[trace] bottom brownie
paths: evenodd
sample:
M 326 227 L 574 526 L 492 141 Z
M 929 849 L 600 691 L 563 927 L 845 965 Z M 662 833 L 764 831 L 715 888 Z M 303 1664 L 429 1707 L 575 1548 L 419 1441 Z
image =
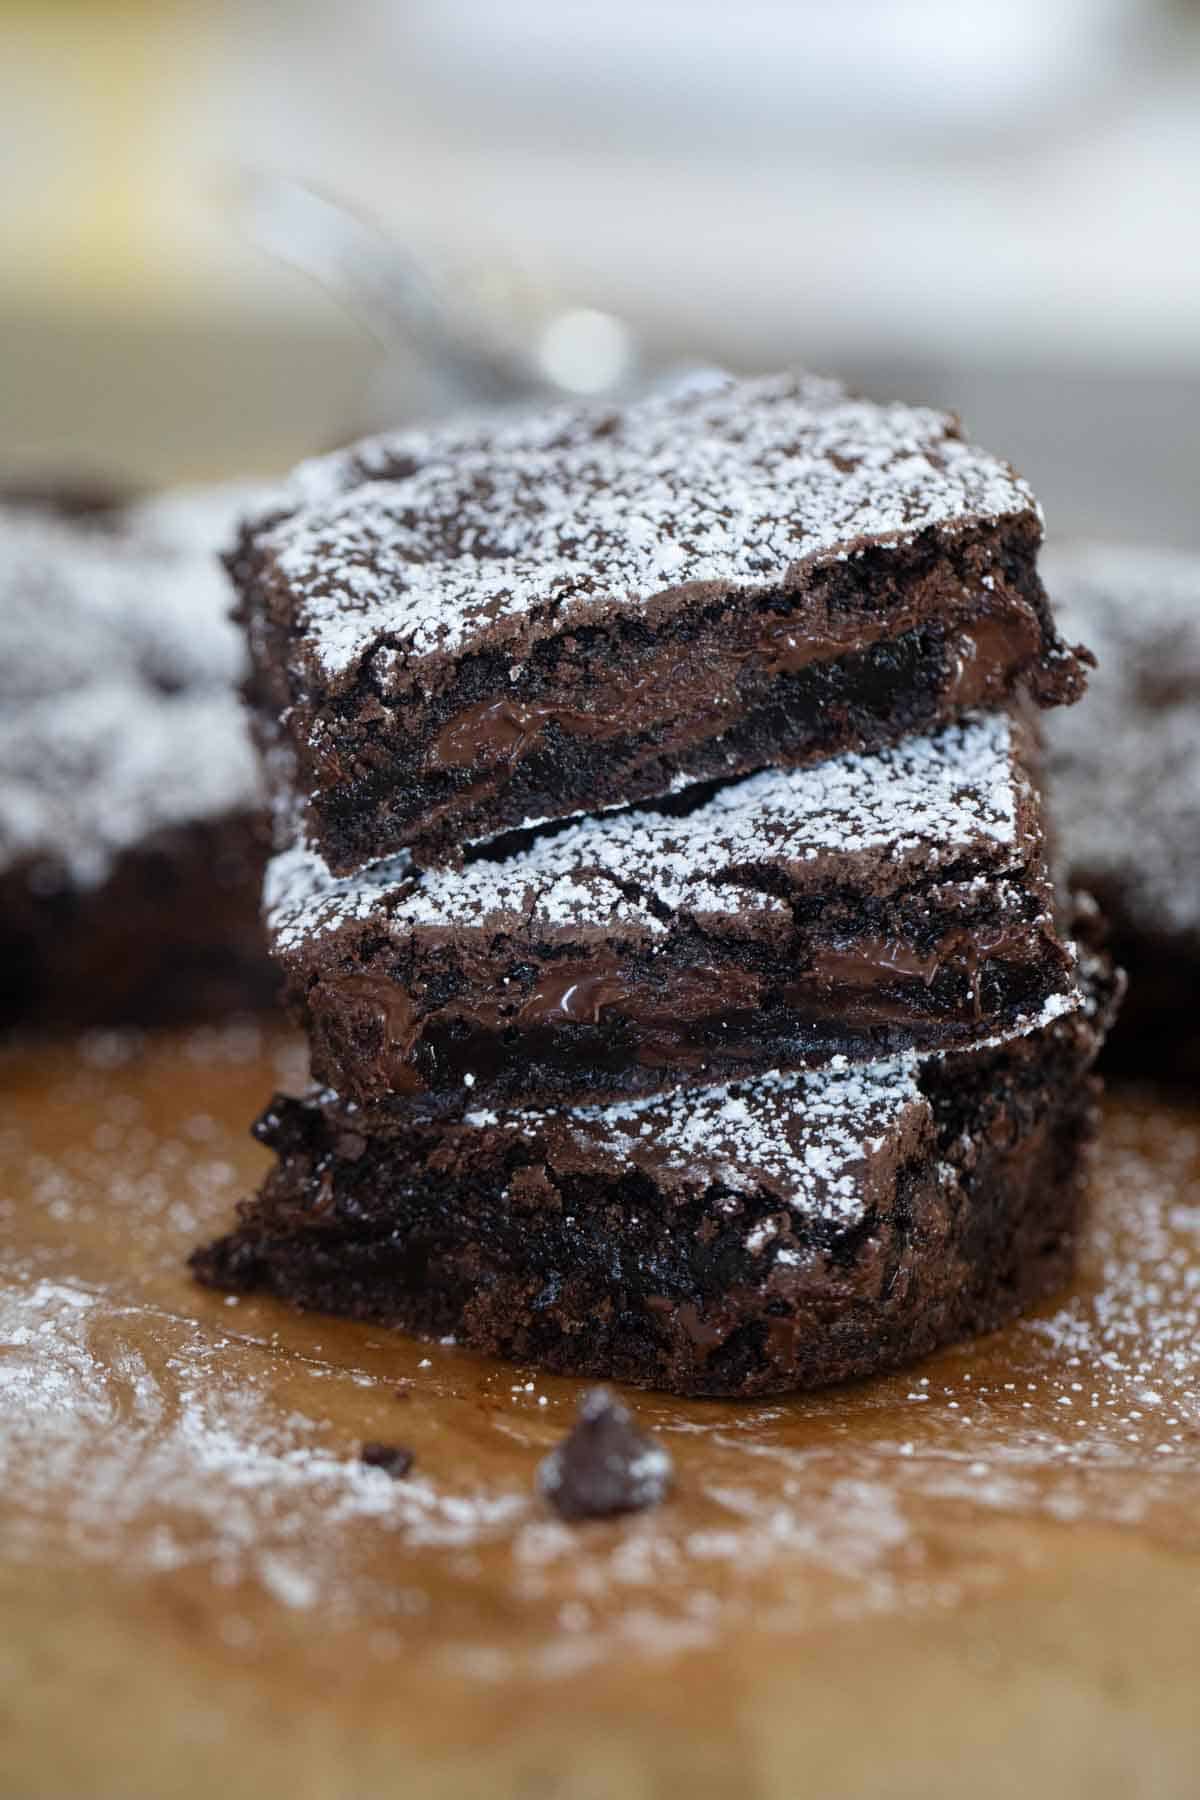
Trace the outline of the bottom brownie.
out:
M 1093 1129 L 1095 1085 L 1089 1073 L 1114 1003 L 1112 978 L 1093 963 L 1088 1006 L 998 1050 L 922 1061 L 911 1055 L 602 1107 L 468 1115 L 457 1123 L 387 1120 L 368 1138 L 362 1112 L 327 1092 L 308 1100 L 276 1099 L 256 1128 L 279 1160 L 235 1231 L 191 1258 L 196 1276 L 214 1287 L 268 1291 L 305 1306 L 442 1336 L 558 1372 L 605 1377 L 690 1395 L 755 1395 L 867 1375 L 1003 1322 L 1064 1281 L 1071 1264 L 1085 1150 Z

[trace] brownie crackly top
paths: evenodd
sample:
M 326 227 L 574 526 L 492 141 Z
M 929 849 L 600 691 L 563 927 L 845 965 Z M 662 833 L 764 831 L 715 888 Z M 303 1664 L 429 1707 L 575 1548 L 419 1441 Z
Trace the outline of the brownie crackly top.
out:
M 241 590 L 264 729 L 293 752 L 314 835 L 336 873 L 410 844 L 428 861 L 454 860 L 464 839 L 777 762 L 797 763 L 894 739 L 980 703 L 1002 702 L 1020 683 L 1046 703 L 1075 698 L 1083 684 L 1079 664 L 1057 637 L 1034 566 L 1041 519 L 1029 488 L 1004 463 L 964 441 L 954 420 L 930 409 L 855 399 L 833 380 L 788 374 L 744 382 L 717 375 L 689 381 L 614 412 L 581 409 L 381 438 L 300 469 L 288 497 L 247 531 L 232 566 Z
M 643 609 L 682 583 L 718 591 L 799 585 L 811 559 L 911 538 L 928 528 L 1037 512 L 1032 492 L 1003 462 L 963 441 L 954 420 L 935 410 L 852 398 L 835 380 L 791 375 L 744 382 L 707 377 L 617 412 L 565 411 L 440 433 L 386 436 L 304 467 L 296 478 L 298 502 L 287 516 L 266 525 L 258 541 L 288 586 L 295 628 L 320 675 L 334 682 L 385 639 L 401 662 L 461 654 L 484 637 L 516 643 L 569 614 L 582 625 L 591 613 Z

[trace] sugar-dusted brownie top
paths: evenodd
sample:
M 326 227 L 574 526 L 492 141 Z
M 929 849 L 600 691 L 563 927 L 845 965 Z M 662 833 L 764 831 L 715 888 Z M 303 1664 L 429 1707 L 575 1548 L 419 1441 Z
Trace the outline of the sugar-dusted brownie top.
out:
M 507 1132 L 546 1143 L 557 1172 L 602 1171 L 611 1175 L 631 1167 L 649 1173 L 659 1189 L 703 1192 L 712 1186 L 777 1195 L 798 1218 L 845 1227 L 863 1219 L 879 1195 L 871 1174 L 888 1182 L 897 1163 L 912 1153 L 928 1130 L 928 1108 L 918 1084 L 919 1062 L 911 1055 L 805 1073 L 770 1072 L 753 1080 L 711 1088 L 689 1088 L 614 1105 L 518 1111 L 503 1116 L 477 1109 L 464 1116 L 466 1128 L 502 1127 Z
M 631 929 L 653 937 L 666 933 L 673 912 L 715 917 L 788 911 L 783 896 L 763 871 L 785 870 L 789 889 L 814 892 L 848 878 L 864 891 L 884 893 L 964 860 L 1002 873 L 1027 859 L 1037 827 L 1037 802 L 1018 754 L 1019 730 L 1007 713 L 982 714 L 868 757 L 850 753 L 804 770 L 769 770 L 701 793 L 699 805 L 613 811 L 534 835 L 530 844 L 505 856 L 503 843 L 459 870 L 417 871 L 407 857 L 382 860 L 349 877 L 335 878 L 316 851 L 304 842 L 272 859 L 265 898 L 269 928 L 281 953 L 354 919 L 383 920 L 399 931 L 422 927 L 502 932 L 522 925 L 548 931 Z
M 119 513 L 93 524 L 14 505 L 0 510 L 0 872 L 22 867 L 45 893 L 65 884 L 93 888 L 107 877 L 117 856 L 165 828 L 245 813 L 261 804 L 257 767 L 236 690 L 244 668 L 244 648 L 228 616 L 232 595 L 217 557 L 218 541 L 183 543 L 172 530 L 137 529 Z M 231 502 L 226 501 L 226 526 L 233 528 Z
M 804 563 L 870 542 L 887 546 L 932 528 L 1035 512 L 1032 491 L 1005 463 L 964 441 L 954 420 L 936 410 L 853 398 L 833 379 L 790 375 L 743 382 L 709 376 L 616 413 L 566 410 L 462 430 L 383 437 L 305 467 L 296 480 L 305 502 L 264 536 L 294 597 L 295 618 L 322 674 L 336 680 L 386 636 L 404 660 L 464 654 L 482 639 L 517 641 L 539 628 L 618 609 L 635 614 L 679 583 L 710 585 L 714 591 L 768 589 L 801 579 Z
M 1055 719 L 1048 734 L 1055 814 L 1064 856 L 1080 881 L 1097 889 L 1122 922 L 1152 937 L 1184 938 L 1200 954 L 1200 554 L 1096 544 L 1059 547 L 1047 553 L 1048 580 L 1070 628 L 1085 632 L 1098 660 L 1085 707 Z
M 453 858 L 465 838 L 669 789 L 675 777 L 699 779 L 880 742 L 1026 683 L 1044 700 L 1072 699 L 1082 683 L 1078 666 L 1056 636 L 1034 566 L 1041 522 L 1030 490 L 1003 462 L 964 441 L 954 420 L 930 409 L 856 399 L 831 379 L 786 375 L 741 382 L 720 375 L 695 379 L 614 412 L 584 409 L 377 439 L 302 468 L 287 497 L 246 534 L 236 561 L 264 713 L 294 753 L 313 832 L 336 871 L 410 844 L 428 860 Z
M 1068 1044 L 1089 1065 L 1112 1015 L 1111 970 L 1103 958 L 1084 953 L 1084 979 L 1076 1007 L 994 1056 L 951 1058 L 944 1074 L 930 1077 L 931 1064 L 911 1052 L 856 1065 L 839 1058 L 823 1069 L 803 1072 L 772 1071 L 745 1081 L 706 1088 L 684 1088 L 623 1103 L 548 1109 L 472 1110 L 464 1116 L 458 1142 L 491 1129 L 535 1141 L 559 1175 L 599 1169 L 612 1176 L 632 1167 L 649 1174 L 659 1189 L 696 1194 L 713 1188 L 780 1197 L 793 1217 L 785 1224 L 852 1227 L 870 1216 L 879 1198 L 879 1182 L 889 1182 L 917 1150 L 932 1151 L 938 1122 L 929 1101 L 929 1090 L 954 1090 L 956 1072 L 961 1075 L 959 1102 L 967 1110 L 972 1089 L 990 1067 L 1036 1070 L 1050 1048 Z M 349 1118 L 354 1112 L 345 1100 L 325 1091 L 316 1100 Z M 759 1224 L 757 1249 L 773 1237 L 769 1220 Z
M 932 1145 L 930 1110 L 919 1084 L 921 1061 L 914 1053 L 857 1064 L 840 1059 L 821 1070 L 785 1073 L 774 1070 L 744 1081 L 707 1087 L 689 1087 L 618 1103 L 504 1110 L 475 1107 L 453 1122 L 382 1124 L 330 1090 L 316 1090 L 307 1099 L 346 1132 L 362 1131 L 368 1144 L 412 1141 L 447 1147 L 465 1176 L 475 1148 L 492 1157 L 497 1144 L 529 1143 L 531 1153 L 558 1177 L 601 1174 L 614 1179 L 632 1169 L 646 1173 L 663 1193 L 700 1195 L 712 1188 L 778 1198 L 799 1220 L 845 1228 L 861 1221 L 878 1198 L 877 1182 L 891 1182 L 897 1163 Z
M 1077 1002 L 1073 953 L 1057 934 L 1026 731 L 1003 713 L 981 714 L 865 758 L 852 752 L 804 770 L 771 770 L 651 808 L 612 812 L 506 845 L 502 839 L 460 870 L 417 871 L 402 857 L 338 879 L 304 842 L 272 860 L 265 889 L 268 930 L 321 1078 L 362 1101 L 412 1093 L 513 1098 L 638 1092 L 730 1072 L 877 1054 L 910 1043 L 934 1048 L 1027 1029 Z

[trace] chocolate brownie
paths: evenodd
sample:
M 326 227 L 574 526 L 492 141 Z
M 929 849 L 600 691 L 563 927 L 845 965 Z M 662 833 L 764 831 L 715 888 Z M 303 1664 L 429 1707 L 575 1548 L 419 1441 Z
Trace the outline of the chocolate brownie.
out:
M 310 1040 L 315 1078 L 364 1105 L 418 1093 L 461 1105 L 608 1098 L 848 1056 L 865 1059 L 905 1047 L 941 1048 L 1019 1032 L 1077 1003 L 1073 950 L 1056 933 L 1027 730 L 1003 713 L 979 715 L 866 757 L 851 752 L 806 770 L 768 771 L 652 809 L 612 812 L 541 835 L 519 849 L 496 842 L 462 870 L 415 873 L 404 859 L 370 866 L 357 876 L 335 879 L 315 852 L 300 846 L 272 861 L 265 888 L 269 935 L 295 1016 Z
M 872 1373 L 1003 1322 L 1062 1282 L 1070 1268 L 1085 1146 L 1092 1134 L 1094 1085 L 1088 1074 L 1115 997 L 1112 975 L 1087 956 L 1088 1002 L 1040 1031 L 993 1050 L 921 1060 L 914 1054 L 603 1106 L 473 1113 L 458 1121 L 377 1120 L 326 1091 L 306 1100 L 276 1098 L 256 1128 L 278 1160 L 231 1234 L 192 1257 L 194 1273 L 216 1288 L 268 1291 L 304 1306 L 458 1340 L 554 1371 L 622 1380 L 684 1394 L 756 1395 Z
M 1080 659 L 1058 638 L 1036 570 L 1041 518 L 1031 492 L 1004 463 L 963 441 L 955 420 L 927 409 L 857 400 L 832 380 L 788 375 L 749 381 L 696 377 L 617 412 L 579 410 L 381 438 L 301 469 L 290 497 L 247 529 L 231 564 L 248 628 L 263 735 L 291 761 L 309 838 L 338 875 L 407 847 L 424 866 L 457 860 L 465 843 L 538 822 L 659 796 L 680 785 L 877 747 L 1024 688 L 1044 705 L 1076 699 L 1084 684 Z
M 203 550 L 164 527 L 151 530 L 114 511 L 100 522 L 17 504 L 0 510 L 0 1023 L 62 1024 L 175 1020 L 261 1004 L 275 987 L 257 912 L 264 856 L 259 775 L 237 693 L 245 652 L 228 615 L 231 597 L 212 539 Z
M 1056 549 L 1048 559 L 1054 591 L 1072 628 L 1086 631 L 1100 658 L 1090 700 L 1075 717 L 1055 717 L 1048 733 L 1050 786 L 1064 856 L 1074 878 L 1095 893 L 1110 921 L 1114 953 L 1130 974 L 1130 994 L 1106 1052 L 1107 1067 L 1200 1082 L 1200 556 L 1130 547 L 1086 545 Z

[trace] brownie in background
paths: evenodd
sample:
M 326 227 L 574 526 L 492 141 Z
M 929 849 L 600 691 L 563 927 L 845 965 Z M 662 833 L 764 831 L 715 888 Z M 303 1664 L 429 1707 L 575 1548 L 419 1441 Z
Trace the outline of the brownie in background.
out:
M 1200 1083 L 1200 555 L 1132 547 L 1082 543 L 1049 549 L 1045 557 L 1046 580 L 1067 630 L 1083 634 L 1098 658 L 1085 707 L 1047 719 L 1049 801 L 1070 879 L 1094 894 L 1110 924 L 1113 954 L 1129 973 L 1128 995 L 1105 1052 L 1105 1068 L 1125 1074 Z
M 205 490 L 172 499 L 173 512 L 156 521 L 153 499 L 125 508 L 95 496 L 85 508 L 71 489 L 27 494 L 0 507 L 0 1025 L 37 1027 L 185 1021 L 262 1006 L 276 990 L 258 915 L 265 844 L 259 774 L 238 695 L 244 656 L 218 551 L 234 530 L 245 490 Z

